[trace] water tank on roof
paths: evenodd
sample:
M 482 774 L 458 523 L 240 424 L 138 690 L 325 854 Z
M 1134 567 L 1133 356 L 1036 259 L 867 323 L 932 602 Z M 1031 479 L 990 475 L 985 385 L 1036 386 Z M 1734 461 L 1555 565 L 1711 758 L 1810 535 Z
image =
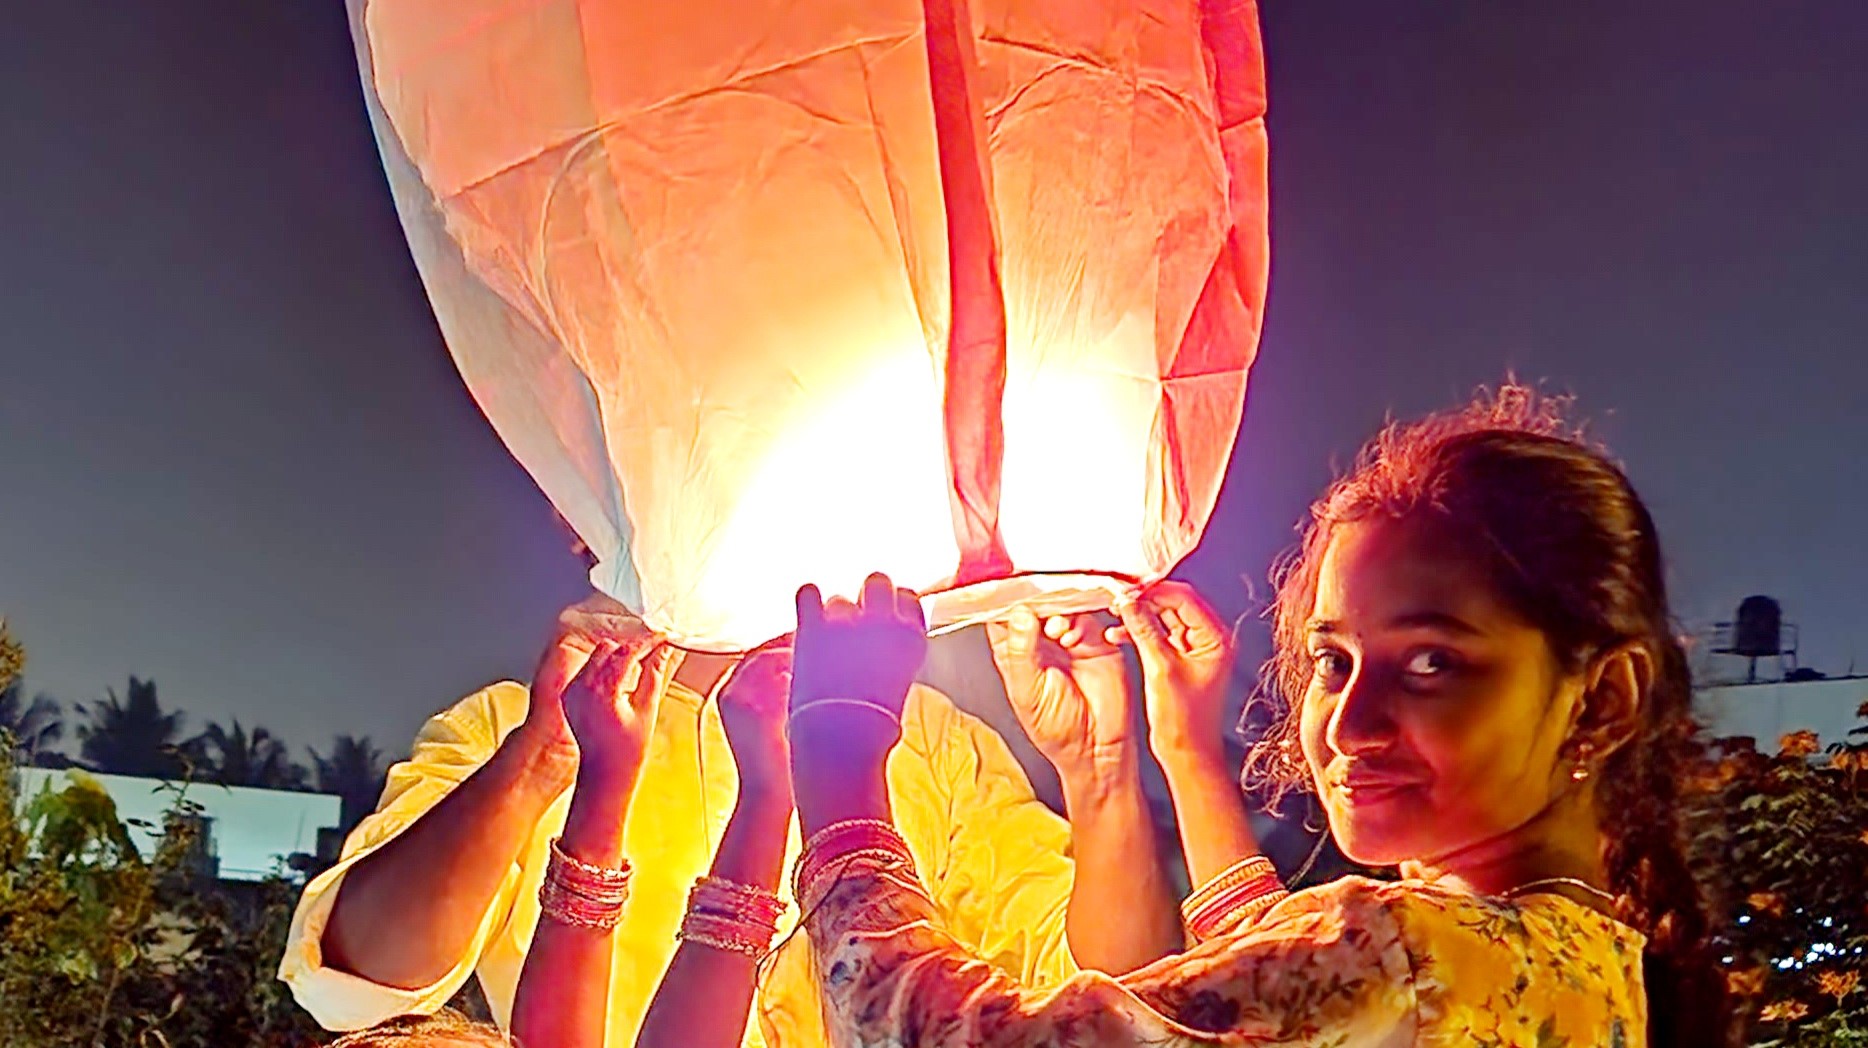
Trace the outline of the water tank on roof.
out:
M 1783 654 L 1781 607 L 1776 600 L 1767 596 L 1755 595 L 1745 598 L 1739 605 L 1732 633 L 1731 652 L 1736 655 L 1754 658 Z

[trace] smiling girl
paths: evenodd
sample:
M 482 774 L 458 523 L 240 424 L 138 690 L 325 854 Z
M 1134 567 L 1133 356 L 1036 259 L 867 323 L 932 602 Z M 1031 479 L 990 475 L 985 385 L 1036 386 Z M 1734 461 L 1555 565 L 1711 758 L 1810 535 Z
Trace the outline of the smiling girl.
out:
M 1671 631 L 1654 522 L 1620 468 L 1564 426 L 1559 404 L 1511 387 L 1464 410 L 1385 430 L 1316 505 L 1299 549 L 1280 576 L 1267 693 L 1282 713 L 1248 764 L 1248 775 L 1274 789 L 1316 790 L 1341 850 L 1363 864 L 1398 868 L 1398 882 L 1350 878 L 1286 896 L 1249 852 L 1190 900 L 1191 951 L 1118 979 L 1090 972 L 1040 994 L 975 961 L 937 927 L 906 850 L 894 844 L 878 772 L 920 628 L 917 604 L 874 579 L 859 606 L 802 595 L 791 747 L 800 813 L 810 839 L 800 889 L 840 1045 L 1333 1045 L 1714 1046 L 1730 1041 L 1721 983 L 1707 961 L 1701 898 L 1682 857 L 1677 783 L 1698 752 L 1685 658 Z M 1163 638 L 1205 617 L 1190 605 L 1168 616 L 1148 593 L 1124 613 L 1125 631 L 1159 663 Z M 1150 710 L 1174 705 L 1177 695 L 1150 694 Z M 1147 688 L 1170 687 L 1174 673 L 1154 672 Z M 1183 824 L 1191 836 L 1226 818 Z

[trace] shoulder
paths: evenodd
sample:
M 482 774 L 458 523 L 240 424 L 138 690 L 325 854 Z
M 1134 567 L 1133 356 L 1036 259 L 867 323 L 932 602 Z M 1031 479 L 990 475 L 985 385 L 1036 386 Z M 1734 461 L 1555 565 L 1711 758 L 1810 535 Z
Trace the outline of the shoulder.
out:
M 1295 893 L 1267 912 L 1258 927 L 1297 924 L 1344 929 L 1356 927 L 1381 930 L 1412 953 L 1447 940 L 1492 937 L 1519 916 L 1511 905 L 1417 880 L 1383 881 L 1357 876 L 1349 876 Z
M 1440 952 L 1471 952 L 1449 945 L 1461 942 L 1482 943 L 1504 915 L 1476 897 L 1448 891 L 1419 881 L 1382 881 L 1352 875 L 1291 894 L 1239 933 L 1262 948 L 1283 946 L 1364 963 L 1372 962 L 1398 976 L 1413 970 L 1425 955 Z
M 1394 1038 L 1415 1028 L 1417 1013 L 1415 968 L 1404 912 L 1412 902 L 1393 885 L 1362 878 L 1348 878 L 1290 895 L 1257 921 L 1232 934 L 1220 936 L 1123 980 L 1175 1021 L 1195 1029 L 1249 1033 L 1275 1043 L 1293 1043 L 1291 1032 L 1298 1029 L 1339 1038 L 1329 1043 L 1414 1043 Z
M 1430 884 L 1403 881 L 1386 892 L 1412 967 L 1415 991 L 1424 1015 L 1433 1016 L 1436 1028 L 1478 1040 L 1505 1039 L 1509 1024 L 1535 1023 L 1551 1043 L 1623 1044 L 1630 1031 L 1646 1027 L 1641 965 L 1644 939 L 1637 931 L 1563 896 L 1546 894 L 1511 900 L 1483 897 Z
M 1359 934 L 1385 939 L 1402 954 L 1428 999 L 1474 994 L 1488 985 L 1523 996 L 1527 985 L 1538 984 L 1549 1008 L 1570 1008 L 1564 988 L 1595 1000 L 1621 1000 L 1639 982 L 1638 968 L 1645 940 L 1636 930 L 1560 896 L 1539 896 L 1519 902 L 1485 897 L 1420 881 L 1379 882 L 1357 877 L 1297 893 L 1266 914 L 1257 927 L 1275 935 L 1278 929 L 1302 929 L 1312 936 L 1351 938 Z
M 1240 932 L 1254 939 L 1297 939 L 1314 946 L 1342 944 L 1377 953 L 1394 947 L 1407 948 L 1412 922 L 1410 912 L 1417 903 L 1405 882 L 1385 882 L 1357 876 L 1351 876 L 1293 893 Z
M 529 705 L 529 689 L 518 681 L 506 680 L 493 683 L 467 695 L 446 709 L 430 717 L 418 732 L 415 743 L 417 749 L 427 745 L 440 745 L 497 748 L 507 735 L 523 722 Z

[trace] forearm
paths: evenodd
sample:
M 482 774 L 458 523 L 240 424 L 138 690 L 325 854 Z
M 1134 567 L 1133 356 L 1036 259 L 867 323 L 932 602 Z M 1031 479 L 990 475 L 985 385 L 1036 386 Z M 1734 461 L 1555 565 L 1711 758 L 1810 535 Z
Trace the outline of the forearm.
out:
M 637 1043 L 640 1048 L 735 1048 L 742 1043 L 757 984 L 756 958 L 683 939 L 648 1009 Z M 792 806 L 788 795 L 743 790 L 726 829 L 710 872 L 715 877 L 776 892 L 781 875 Z
M 565 1048 L 603 1048 L 608 1032 L 608 996 L 614 947 L 613 931 L 568 924 L 544 915 L 539 922 L 518 982 L 512 1016 L 512 1032 L 517 1043 Z M 623 831 L 630 790 L 629 785 L 579 781 L 558 846 L 570 858 L 596 866 L 619 869 L 623 863 Z
M 1241 860 L 1261 852 L 1251 826 L 1243 793 L 1219 746 L 1172 745 L 1158 747 L 1158 756 L 1165 774 L 1179 829 L 1183 853 L 1192 885 L 1199 887 Z
M 517 732 L 494 755 L 430 811 L 346 872 L 321 941 L 326 965 L 385 986 L 414 990 L 438 981 L 460 961 L 536 823 L 569 780 L 570 770 L 560 753 Z
M 880 726 L 866 719 L 854 722 L 826 715 L 794 719 L 791 726 L 792 775 L 801 830 L 806 840 L 832 823 L 855 819 L 876 819 L 893 822 L 892 805 L 887 787 L 886 768 L 888 755 L 900 735 L 899 726 Z
M 1183 934 L 1174 896 L 1158 858 L 1156 835 L 1137 768 L 1129 761 L 1121 767 L 1090 773 L 1063 773 L 1065 807 L 1071 826 L 1075 873 L 1065 927 L 1077 965 L 1120 975 L 1177 951 L 1183 944 Z

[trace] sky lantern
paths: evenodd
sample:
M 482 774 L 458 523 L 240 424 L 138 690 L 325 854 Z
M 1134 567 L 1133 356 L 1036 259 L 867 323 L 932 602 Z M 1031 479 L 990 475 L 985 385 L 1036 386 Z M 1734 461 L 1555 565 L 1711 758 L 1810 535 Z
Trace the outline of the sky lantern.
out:
M 1231 452 L 1261 321 L 1268 265 L 1263 69 L 1255 3 L 1239 0 L 349 0 L 367 98 L 403 223 L 451 352 L 472 394 L 509 447 L 601 560 L 592 581 L 682 644 L 739 651 L 789 629 L 794 589 L 806 580 L 845 594 L 878 568 L 925 593 L 936 624 L 971 622 L 1025 599 L 1059 610 L 1104 606 L 1115 588 L 1164 575 L 1200 540 Z

